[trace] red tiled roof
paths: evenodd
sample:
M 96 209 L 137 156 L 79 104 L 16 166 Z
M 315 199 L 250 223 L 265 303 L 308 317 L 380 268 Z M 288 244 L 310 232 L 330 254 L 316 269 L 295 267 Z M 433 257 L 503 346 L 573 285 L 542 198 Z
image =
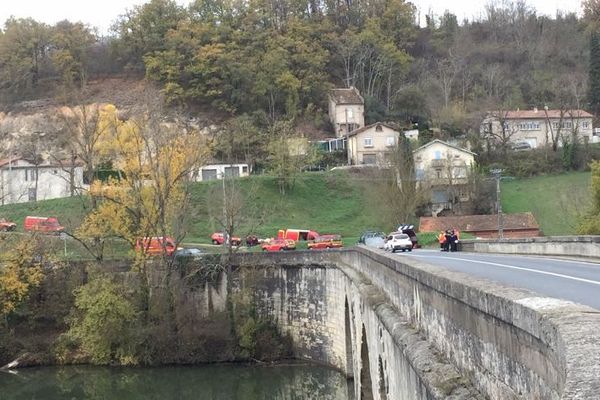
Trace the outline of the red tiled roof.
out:
M 458 216 L 436 217 L 420 217 L 419 232 L 437 232 L 453 228 L 466 232 L 496 231 L 498 228 L 498 216 L 494 214 L 492 215 L 474 215 Z M 539 226 L 532 213 L 528 212 L 525 213 L 503 214 L 503 230 L 526 230 L 539 229 Z
M 490 112 L 491 116 L 501 117 L 507 119 L 533 119 L 546 118 L 546 112 L 548 118 L 552 118 L 554 119 L 561 118 L 561 110 L 550 110 L 538 109 L 537 111 L 535 110 L 526 110 L 508 111 L 502 112 L 498 111 Z M 583 110 L 562 110 L 563 118 L 593 118 L 593 115 Z
M 355 88 L 352 87 L 350 88 L 333 89 L 329 92 L 331 96 L 337 104 L 364 104 L 364 99 L 360 95 L 359 91 Z
M 16 158 L 8 159 L 10 158 L 4 159 L 0 159 L 0 167 L 7 165 L 11 162 L 15 162 L 20 160 L 23 158 L 17 157 Z

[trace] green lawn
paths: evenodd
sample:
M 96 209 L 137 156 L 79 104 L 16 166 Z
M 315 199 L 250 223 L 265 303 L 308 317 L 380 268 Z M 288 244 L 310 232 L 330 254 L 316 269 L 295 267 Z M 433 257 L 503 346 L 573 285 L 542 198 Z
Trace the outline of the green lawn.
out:
M 342 235 L 346 245 L 355 244 L 362 230 L 373 229 L 388 231 L 393 229 L 396 221 L 383 221 L 377 207 L 371 205 L 376 203 L 369 188 L 370 182 L 360 179 L 355 179 L 346 172 L 302 173 L 285 196 L 280 195 L 276 179 L 266 176 L 256 176 L 248 178 L 242 178 L 236 181 L 243 192 L 250 194 L 247 209 L 252 210 L 253 217 L 243 222 L 236 231 L 241 238 L 252 232 L 260 237 L 275 237 L 279 229 L 294 228 L 311 229 L 321 233 L 338 233 Z M 202 246 L 210 243 L 210 234 L 221 229 L 214 217 L 221 215 L 221 181 L 194 184 L 192 188 L 190 216 L 185 221 L 188 232 L 183 244 L 204 247 L 211 250 L 216 250 L 211 246 Z M 47 216 L 56 216 L 68 231 L 73 231 L 78 227 L 87 211 L 88 206 L 83 198 L 70 198 L 0 206 L 0 216 L 16 222 L 18 226 L 17 231 L 22 232 L 23 218 L 28 215 Z M 82 252 L 81 246 L 71 240 L 67 240 L 67 253 L 77 256 Z M 56 242 L 57 250 L 63 242 Z M 302 243 L 297 248 L 304 248 Z
M 502 210 L 507 213 L 513 213 L 531 211 L 538 222 L 545 236 L 575 234 L 578 218 L 587 209 L 590 199 L 589 188 L 591 176 L 589 172 L 574 172 L 565 174 L 552 176 L 545 176 L 508 181 L 503 181 L 501 187 Z
M 293 228 L 313 229 L 321 233 L 340 233 L 346 245 L 355 244 L 361 231 L 369 229 L 391 232 L 399 222 L 387 220 L 381 208 L 387 206 L 378 199 L 371 179 L 350 174 L 346 172 L 303 173 L 297 179 L 293 188 L 284 196 L 280 195 L 275 178 L 264 176 L 257 176 L 236 180 L 237 184 L 250 200 L 246 203 L 247 210 L 252 210 L 253 218 L 245 221 L 238 227 L 237 234 L 242 238 L 250 232 L 262 237 L 275 237 L 278 229 Z M 502 182 L 502 201 L 504 212 L 511 213 L 529 211 L 533 212 L 544 233 L 548 235 L 574 234 L 578 215 L 586 209 L 588 202 L 590 173 L 571 173 L 563 175 L 540 177 Z M 190 216 L 185 221 L 188 232 L 183 245 L 201 246 L 210 251 L 219 250 L 213 246 L 209 246 L 211 233 L 220 229 L 215 217 L 221 214 L 221 203 L 222 183 L 218 181 L 194 184 L 192 188 Z M 70 198 L 0 206 L 0 216 L 16 222 L 21 232 L 24 217 L 28 215 L 55 216 L 72 232 L 78 227 L 89 207 L 84 198 Z M 66 241 L 68 258 L 85 257 L 85 250 L 71 238 Z M 107 257 L 127 254 L 128 250 L 123 244 L 114 242 L 107 250 Z M 48 239 L 60 254 L 64 253 L 64 241 L 56 237 Z M 425 245 L 437 243 L 435 235 L 421 234 L 420 241 Z M 0 241 L 0 253 L 3 244 L 10 246 L 10 240 Z

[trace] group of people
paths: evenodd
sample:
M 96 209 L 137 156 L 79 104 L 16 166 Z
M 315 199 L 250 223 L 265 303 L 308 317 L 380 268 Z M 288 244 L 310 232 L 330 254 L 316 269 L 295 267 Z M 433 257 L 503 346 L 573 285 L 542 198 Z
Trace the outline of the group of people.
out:
M 441 231 L 438 237 L 439 244 L 440 242 L 441 251 L 449 251 L 453 252 L 458 251 L 459 233 L 458 229 L 449 229 L 445 231 Z

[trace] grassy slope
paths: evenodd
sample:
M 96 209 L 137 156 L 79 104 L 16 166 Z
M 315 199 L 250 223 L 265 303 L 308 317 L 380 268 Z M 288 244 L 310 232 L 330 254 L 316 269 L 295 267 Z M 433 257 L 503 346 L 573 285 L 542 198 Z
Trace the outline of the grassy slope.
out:
M 293 188 L 284 196 L 280 195 L 276 180 L 269 177 L 255 177 L 240 180 L 240 186 L 247 192 L 256 193 L 252 203 L 257 207 L 261 216 L 258 222 L 243 224 L 239 230 L 242 235 L 251 231 L 262 237 L 276 236 L 278 229 L 292 228 L 311 229 L 323 233 L 339 233 L 346 238 L 357 238 L 361 231 L 373 226 L 377 210 L 366 206 L 366 193 L 361 183 L 355 183 L 345 173 L 305 173 L 297 179 Z M 201 183 L 194 187 L 193 196 L 196 211 L 190 231 L 189 240 L 206 242 L 210 234 L 220 228 L 210 219 L 205 202 L 212 186 L 218 193 L 220 182 Z
M 239 227 L 238 231 L 241 237 L 252 231 L 261 237 L 275 237 L 278 229 L 293 228 L 313 229 L 321 233 L 339 233 L 346 239 L 346 243 L 354 243 L 361 231 L 367 228 L 392 229 L 392 223 L 377 227 L 378 214 L 376 208 L 368 206 L 367 196 L 369 191 L 364 188 L 365 182 L 354 182 L 346 173 L 305 173 L 298 178 L 293 188 L 284 196 L 280 195 L 276 180 L 270 177 L 261 177 L 243 178 L 238 181 L 242 190 L 255 193 L 251 207 L 258 207 L 261 217 L 258 222 L 246 223 Z M 85 214 L 85 204 L 80 197 L 28 203 L 0 206 L 0 216 L 17 222 L 19 231 L 22 231 L 23 220 L 26 215 L 55 216 L 70 230 L 76 229 Z M 219 194 L 221 181 L 195 184 L 192 190 L 192 201 L 193 209 L 187 221 L 189 232 L 185 242 L 208 243 L 210 234 L 220 228 L 210 217 L 207 205 L 208 193 L 212 190 Z M 213 208 L 218 213 L 220 209 L 218 205 Z
M 502 182 L 501 195 L 503 211 L 507 213 L 513 213 L 531 211 L 535 216 L 544 234 L 549 236 L 554 235 L 574 234 L 578 217 L 586 208 L 589 203 L 590 172 L 576 172 L 554 176 L 545 176 Z
M 321 233 L 341 233 L 347 245 L 355 243 L 361 231 L 366 229 L 391 230 L 398 221 L 384 221 L 380 207 L 386 207 L 378 202 L 370 180 L 362 178 L 356 179 L 346 173 L 308 173 L 301 175 L 286 196 L 280 196 L 275 178 L 264 176 L 240 179 L 239 184 L 243 191 L 255 193 L 250 207 L 257 208 L 262 216 L 258 222 L 242 224 L 238 230 L 240 237 L 252 232 L 261 237 L 271 237 L 276 235 L 278 229 L 291 228 L 313 229 Z M 504 211 L 508 213 L 532 211 L 546 235 L 574 234 L 577 213 L 585 209 L 589 196 L 590 173 L 572 173 L 564 175 L 541 177 L 502 182 L 502 201 Z M 69 198 L 11 205 L 0 207 L 0 216 L 17 222 L 20 232 L 25 215 L 55 216 L 72 231 L 77 227 L 85 214 L 85 202 L 80 198 Z M 211 191 L 220 193 L 221 181 L 195 184 L 192 191 L 193 210 L 187 220 L 189 233 L 185 243 L 209 243 L 209 235 L 220 228 L 210 217 L 209 208 L 215 213 L 220 213 L 220 206 L 207 207 L 207 200 Z M 421 243 L 435 242 L 435 237 L 421 234 Z

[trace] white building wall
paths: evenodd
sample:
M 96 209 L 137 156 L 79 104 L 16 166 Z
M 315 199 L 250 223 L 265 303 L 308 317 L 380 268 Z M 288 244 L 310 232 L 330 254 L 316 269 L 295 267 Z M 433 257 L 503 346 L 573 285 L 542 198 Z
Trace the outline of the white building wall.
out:
M 545 119 L 541 114 L 539 119 L 506 119 L 507 126 L 505 130 L 507 136 L 510 136 L 510 142 L 526 142 L 530 144 L 532 148 L 543 146 L 552 143 L 552 134 L 548 121 L 553 127 L 553 131 L 555 135 L 557 134 L 556 125 L 560 122 L 560 118 L 553 118 Z M 560 135 L 571 138 L 572 131 L 576 133 L 576 136 L 582 144 L 585 141 L 593 142 L 593 135 L 592 118 L 584 117 L 571 118 L 568 114 L 562 121 L 563 124 L 571 124 L 574 126 L 561 128 Z M 492 133 L 499 136 L 503 135 L 499 119 L 487 117 L 483 122 L 480 130 L 482 134 L 486 133 L 491 123 Z M 563 145 L 560 141 L 558 145 Z
M 25 166 L 17 161 L 15 166 L 5 166 L 0 171 L 0 188 L 1 204 L 21 203 L 30 201 L 30 189 L 33 190 L 36 186 L 35 175 L 32 175 L 35 170 L 34 166 Z M 57 166 L 38 166 L 38 177 L 37 190 L 35 200 L 44 200 L 68 197 L 71 195 L 70 189 L 69 176 L 68 172 Z M 83 167 L 75 167 L 75 188 L 83 188 Z
M 376 156 L 376 164 L 381 165 L 386 165 L 385 155 L 393 150 L 398 142 L 400 133 L 383 125 L 376 125 L 364 131 L 349 137 L 348 142 L 348 155 L 350 163 L 354 165 L 367 164 L 365 156 Z M 379 126 L 380 130 L 376 130 Z
M 206 165 L 199 168 L 195 178 L 197 181 L 201 181 L 217 179 L 221 179 L 225 176 L 225 171 L 230 168 L 234 168 L 238 171 L 236 176 L 241 177 L 245 177 L 249 176 L 249 168 L 248 164 L 214 164 L 212 165 Z M 206 175 L 206 171 L 210 171 L 210 175 L 215 177 L 207 179 L 203 179 L 203 175 Z M 205 174 L 202 174 L 204 170 Z

